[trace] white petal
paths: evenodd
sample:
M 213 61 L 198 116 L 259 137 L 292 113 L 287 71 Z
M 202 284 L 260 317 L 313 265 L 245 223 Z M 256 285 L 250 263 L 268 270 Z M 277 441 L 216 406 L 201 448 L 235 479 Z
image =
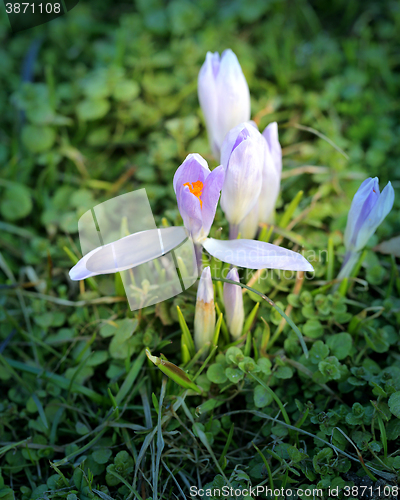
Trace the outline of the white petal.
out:
M 208 52 L 204 63 L 199 73 L 198 80 L 198 98 L 204 115 L 211 147 L 216 158 L 218 159 L 220 143 L 217 147 L 215 136 L 216 136 L 218 105 L 218 100 L 215 79 L 216 78 L 214 69 L 215 65 L 219 66 L 219 54 Z
M 242 122 L 247 122 L 250 118 L 250 95 L 249 88 L 236 55 L 229 49 L 222 54 L 219 72 L 216 79 L 216 89 L 218 101 L 218 111 L 217 116 L 216 139 L 220 148 L 226 134 L 230 129 Z
M 242 238 L 247 239 L 253 239 L 256 235 L 258 230 L 259 216 L 259 212 L 260 210 L 259 205 L 260 197 L 258 201 L 253 208 L 247 215 L 239 224 L 239 232 Z M 262 194 L 261 192 L 260 198 Z
M 214 300 L 214 296 L 213 285 L 211 276 L 210 267 L 209 266 L 204 268 L 201 275 L 198 288 L 197 295 L 197 300 L 203 301 L 204 303 L 208 303 Z
M 166 228 L 144 231 L 132 234 L 113 242 L 97 248 L 85 255 L 70 271 L 70 278 L 75 281 L 102 274 L 109 274 L 129 269 L 162 256 L 181 244 L 188 236 L 184 227 L 171 227 Z
M 262 185 L 259 197 L 259 221 L 264 223 L 269 222 L 273 219 L 274 210 L 280 189 L 280 172 L 278 172 L 274 165 L 271 153 L 267 147 L 266 152 L 264 165 L 262 173 Z
M 300 254 L 278 246 L 260 241 L 243 239 L 237 240 L 217 240 L 212 238 L 208 238 L 203 242 L 203 247 L 213 256 L 222 261 L 241 267 L 253 269 L 261 269 L 266 268 L 297 271 L 313 271 L 311 264 Z

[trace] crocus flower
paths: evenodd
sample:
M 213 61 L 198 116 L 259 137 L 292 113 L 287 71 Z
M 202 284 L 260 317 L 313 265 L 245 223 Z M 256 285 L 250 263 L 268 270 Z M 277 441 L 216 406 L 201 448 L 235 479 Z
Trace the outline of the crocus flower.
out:
M 195 246 L 199 271 L 201 267 L 201 258 L 202 248 L 206 249 L 209 254 L 223 261 L 239 267 L 244 267 L 252 269 L 259 269 L 268 268 L 299 271 L 310 271 L 314 269 L 301 254 L 267 243 L 246 239 L 225 241 L 207 237 L 214 219 L 218 200 L 224 179 L 224 168 L 218 167 L 210 173 L 206 162 L 200 155 L 194 154 L 188 156 L 175 174 L 173 182 L 179 210 L 182 216 L 184 224 L 192 238 Z M 253 129 L 261 138 L 261 135 L 252 125 L 245 126 L 246 131 Z
M 353 199 L 348 216 L 344 239 L 346 253 L 342 267 L 340 272 L 338 278 L 348 277 L 358 259 L 359 253 L 365 246 L 378 227 L 390 211 L 394 202 L 394 191 L 390 182 L 386 185 L 381 194 L 379 188 L 379 178 L 367 178 L 360 186 Z
M 239 224 L 252 209 L 257 202 L 262 186 L 262 174 L 267 145 L 263 137 L 251 123 L 243 123 L 228 132 L 223 143 L 221 153 L 221 163 L 225 170 L 225 177 L 221 197 L 221 206 L 230 225 L 230 238 L 236 238 Z
M 244 316 L 243 297 L 241 287 L 228 283 L 224 283 L 223 294 L 226 316 L 228 328 L 235 341 L 241 336 L 244 322 Z M 227 275 L 227 279 L 233 281 L 240 282 L 238 272 L 236 268 L 232 268 Z
M 200 264 L 201 244 L 208 235 L 213 222 L 224 178 L 224 170 L 222 166 L 218 167 L 211 172 L 206 161 L 198 154 L 190 154 L 177 170 L 174 176 L 173 184 L 177 199 L 178 207 L 182 217 L 185 227 L 189 232 L 195 245 L 197 255 L 198 265 Z
M 194 323 L 194 340 L 197 351 L 199 350 L 208 342 L 212 342 L 216 323 L 215 316 L 214 294 L 212 281 L 210 267 L 206 267 L 203 271 L 200 278 L 197 294 Z
M 300 254 L 272 244 L 247 239 L 224 241 L 207 237 L 213 222 L 218 201 L 224 178 L 224 170 L 222 166 L 218 167 L 211 172 L 201 155 L 194 154 L 188 156 L 175 174 L 173 182 L 179 209 L 185 226 L 193 241 L 196 253 L 198 270 L 201 270 L 201 258 L 202 248 L 206 249 L 209 254 L 223 261 L 236 266 L 254 269 L 262 269 L 267 268 L 298 271 L 313 271 L 312 265 Z M 81 280 L 92 276 L 111 273 L 120 270 L 116 264 L 113 248 L 114 242 L 89 251 L 71 270 L 70 274 L 71 280 Z M 118 240 L 114 243 L 118 245 L 118 262 L 125 263 L 122 269 L 129 269 L 147 261 L 146 258 L 154 252 L 154 239 L 151 234 L 159 240 L 159 235 L 154 236 L 153 231 L 143 231 Z M 93 256 L 97 256 L 95 271 L 89 264 Z M 143 243 L 138 247 L 128 243 L 138 238 Z
M 249 89 L 236 55 L 229 49 L 224 51 L 220 57 L 219 53 L 208 52 L 204 63 L 199 73 L 198 82 L 198 94 L 200 105 L 204 113 L 210 145 L 215 158 L 219 159 L 220 151 L 224 138 L 228 131 L 242 122 L 250 120 L 250 96 Z
M 278 136 L 278 128 L 276 122 L 271 122 L 265 129 L 262 135 L 267 144 L 262 172 L 262 184 L 260 194 L 256 204 L 257 208 L 253 208 L 250 212 L 239 225 L 239 231 L 242 236 L 246 238 L 254 238 L 257 232 L 259 223 L 272 222 L 276 201 L 279 195 L 282 165 L 282 152 Z M 250 123 L 257 127 L 254 121 Z

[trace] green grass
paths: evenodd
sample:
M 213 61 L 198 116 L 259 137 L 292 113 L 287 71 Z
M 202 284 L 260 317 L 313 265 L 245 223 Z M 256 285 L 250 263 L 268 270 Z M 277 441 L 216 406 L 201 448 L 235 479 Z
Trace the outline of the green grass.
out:
M 279 488 L 352 486 L 362 480 L 395 485 L 399 474 L 400 416 L 400 283 L 398 260 L 374 251 L 375 245 L 400 233 L 399 52 L 400 11 L 397 2 L 344 0 L 227 2 L 172 0 L 165 9 L 158 0 L 124 3 L 83 1 L 60 20 L 12 35 L 2 6 L 0 13 L 0 499 L 160 499 L 189 497 L 189 486 L 245 488 L 261 484 Z M 196 288 L 156 306 L 130 313 L 120 280 L 112 275 L 94 278 L 81 284 L 69 281 L 68 270 L 81 255 L 76 222 L 84 212 L 102 201 L 144 186 L 158 224 L 182 225 L 171 184 L 174 172 L 190 152 L 199 152 L 214 168 L 196 92 L 198 72 L 208 50 L 220 52 L 229 46 L 238 55 L 252 95 L 252 115 L 263 129 L 270 121 L 277 120 L 284 154 L 282 188 L 277 207 L 277 227 L 262 231 L 262 238 L 295 250 L 301 247 L 315 268 L 314 278 L 299 281 L 294 274 L 268 271 L 244 295 L 246 318 L 255 310 L 247 342 L 229 347 L 225 319 L 221 319 L 218 348 L 203 367 L 200 357 L 181 359 L 182 324 L 188 349 L 192 349 L 185 326 L 192 335 Z M 343 233 L 352 196 L 364 178 L 378 175 L 382 187 L 391 179 L 397 195 L 394 208 L 369 243 L 355 277 L 333 294 L 332 285 L 344 255 Z M 184 389 L 163 375 L 145 356 L 144 349 L 184 367 L 203 394 Z M 211 236 L 229 234 L 222 210 L 218 209 Z M 283 321 L 279 310 L 284 311 L 304 338 L 310 355 L 306 359 L 293 326 Z M 213 278 L 220 279 L 224 265 L 212 261 Z M 220 312 L 225 313 L 218 283 L 215 296 Z M 247 283 L 252 275 L 241 270 L 242 283 Z M 279 309 L 274 308 L 258 294 L 267 295 Z M 35 42 L 41 46 L 34 57 Z

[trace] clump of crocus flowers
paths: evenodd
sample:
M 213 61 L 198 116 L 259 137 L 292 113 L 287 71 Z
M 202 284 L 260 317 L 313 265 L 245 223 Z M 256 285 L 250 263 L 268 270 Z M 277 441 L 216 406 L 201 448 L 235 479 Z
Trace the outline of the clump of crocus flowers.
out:
M 198 268 L 201 273 L 203 249 L 216 258 L 232 265 L 226 279 L 239 283 L 239 273 L 235 266 L 253 269 L 267 268 L 297 271 L 313 271 L 311 264 L 300 254 L 275 245 L 252 239 L 256 236 L 259 224 L 273 221 L 275 204 L 279 193 L 282 167 L 282 152 L 279 140 L 277 122 L 270 123 L 261 134 L 256 124 L 250 120 L 250 98 L 249 89 L 236 55 L 229 49 L 220 56 L 209 52 L 199 74 L 198 83 L 198 95 L 205 119 L 211 150 L 221 165 L 211 171 L 205 159 L 198 154 L 189 154 L 174 174 L 173 183 L 179 209 L 184 225 L 194 244 Z M 390 182 L 380 194 L 378 178 L 365 180 L 354 197 L 349 214 L 344 238 L 346 253 L 338 278 L 345 278 L 349 275 L 366 243 L 392 208 L 394 197 L 394 192 Z M 206 267 L 201 274 L 197 295 L 194 325 L 194 339 L 197 350 L 212 342 L 216 323 L 213 286 L 210 268 Z M 244 320 L 243 298 L 240 287 L 232 283 L 225 283 L 223 293 L 227 325 L 233 339 L 237 340 L 242 335 Z M 214 220 L 220 196 L 222 209 L 229 224 L 229 239 L 216 239 L 208 237 Z

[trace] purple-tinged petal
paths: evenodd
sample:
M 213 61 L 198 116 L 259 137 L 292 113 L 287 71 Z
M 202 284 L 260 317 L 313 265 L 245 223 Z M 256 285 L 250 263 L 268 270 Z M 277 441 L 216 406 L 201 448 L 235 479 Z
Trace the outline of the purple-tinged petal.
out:
M 244 316 L 243 297 L 241 287 L 237 285 L 226 283 L 224 283 L 223 294 L 226 317 L 228 328 L 232 336 L 236 340 L 241 336 L 244 322 Z M 240 282 L 238 272 L 236 268 L 232 268 L 229 272 L 226 278 L 233 281 Z
M 280 182 L 281 174 L 276 168 L 269 148 L 267 146 L 265 154 L 265 159 L 262 174 L 262 185 L 258 203 L 259 205 L 259 222 L 265 223 L 272 222 L 274 215 L 274 211 L 280 188 Z
M 244 75 L 236 55 L 229 49 L 222 53 L 219 72 L 216 80 L 216 84 L 218 99 L 218 109 L 217 120 L 218 124 L 217 139 L 220 148 L 224 139 L 228 131 L 239 123 L 248 121 L 250 118 L 250 92 Z
M 207 52 L 206 59 L 200 70 L 198 78 L 198 97 L 205 119 L 206 125 L 211 147 L 214 155 L 218 158 L 220 145 L 215 142 L 217 124 L 218 106 L 218 97 L 216 85 L 216 78 L 219 72 L 220 64 L 220 57 L 218 53 Z
M 194 323 L 194 339 L 197 350 L 199 350 L 207 343 L 212 342 L 215 326 L 215 311 L 213 286 L 211 276 L 210 267 L 206 267 L 203 271 L 200 278 L 197 294 Z M 206 353 L 204 353 L 205 358 Z
M 390 182 L 389 182 L 383 190 L 377 201 L 373 206 L 358 232 L 355 244 L 355 247 L 357 251 L 361 250 L 367 243 L 370 238 L 391 210 L 394 202 L 394 190 Z M 369 211 L 369 205 L 364 209 Z
M 222 261 L 241 267 L 253 269 L 261 269 L 266 268 L 297 271 L 313 271 L 313 267 L 301 254 L 267 243 L 254 240 L 217 240 L 212 238 L 208 238 L 203 242 L 203 246 L 209 254 Z
M 251 139 L 260 141 L 262 137 L 257 128 L 250 121 L 239 124 L 228 132 L 225 137 L 221 149 L 221 163 L 225 169 L 228 167 L 230 158 L 233 151 L 239 144 L 245 140 Z M 238 137 L 240 139 L 238 142 Z
M 271 122 L 265 129 L 262 134 L 266 140 L 270 150 L 275 167 L 280 176 L 282 168 L 282 151 L 281 146 L 279 142 L 278 127 L 277 122 Z
M 365 179 L 357 191 L 352 201 L 351 207 L 349 211 L 344 238 L 345 247 L 349 249 L 354 246 L 357 238 L 357 235 L 363 223 L 377 201 L 379 196 L 379 182 L 377 177 Z
M 194 242 L 196 242 L 202 235 L 203 220 L 202 216 L 202 212 L 200 204 L 200 200 L 193 194 L 192 194 L 186 185 L 181 192 L 180 200 L 178 202 L 178 208 L 183 219 L 184 225 L 189 232 Z
M 211 172 L 205 181 L 203 189 L 203 193 L 201 197 L 203 204 L 202 208 L 203 226 L 204 235 L 207 236 L 213 223 L 220 194 L 224 181 L 225 171 L 223 166 L 219 166 Z
M 179 197 L 185 183 L 192 183 L 200 180 L 203 184 L 210 173 L 210 170 L 206 161 L 201 155 L 196 153 L 192 154 L 189 154 L 180 166 L 175 173 L 173 181 L 173 186 L 179 202 Z
M 227 219 L 231 225 L 236 225 L 240 223 L 252 209 L 257 202 L 261 190 L 262 182 L 262 172 L 264 161 L 266 144 L 261 135 L 253 126 L 247 126 L 248 130 L 252 130 L 247 138 L 244 140 L 234 149 L 229 157 L 228 164 L 223 163 L 225 170 L 225 178 L 221 196 L 221 206 Z M 232 137 L 227 137 L 227 140 L 231 141 Z M 253 134 L 259 135 L 254 137 Z
M 204 114 L 210 143 L 214 155 L 218 160 L 220 153 L 220 149 L 225 136 L 229 130 L 237 125 L 250 119 L 250 95 L 247 83 L 235 54 L 229 49 L 224 51 L 220 59 L 218 53 L 208 53 L 199 74 L 198 83 L 198 92 L 200 104 Z
M 259 225 L 259 203 L 262 195 L 261 191 L 260 196 L 258 201 L 253 208 L 242 221 L 239 225 L 238 232 L 241 236 L 241 238 L 248 239 L 254 239 L 257 233 Z
M 98 251 L 98 247 L 92 251 L 79 260 L 77 264 L 70 269 L 69 274 L 71 280 L 76 281 L 83 280 L 97 275 L 97 273 L 92 272 L 87 269 L 86 264 L 88 260 L 94 253 Z

